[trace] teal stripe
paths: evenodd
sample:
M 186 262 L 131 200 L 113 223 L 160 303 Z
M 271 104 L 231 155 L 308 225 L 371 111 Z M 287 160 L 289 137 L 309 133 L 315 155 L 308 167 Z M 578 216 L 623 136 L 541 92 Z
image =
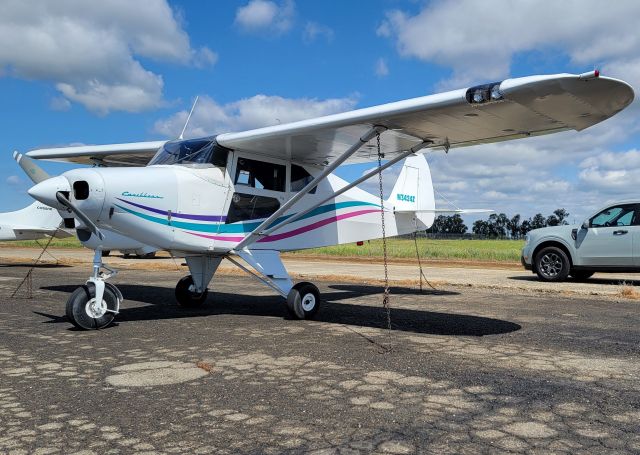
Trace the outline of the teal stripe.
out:
M 262 221 L 241 222 L 229 224 L 213 223 L 196 223 L 172 220 L 170 226 L 198 232 L 215 233 L 247 233 L 251 232 L 260 225 Z M 313 217 L 322 214 L 344 208 L 364 206 L 370 206 L 379 207 L 379 205 L 373 203 L 361 201 L 346 201 L 326 205 L 318 207 L 301 218 L 298 221 Z M 159 218 L 135 211 L 120 205 L 114 204 L 119 208 L 125 211 L 148 221 L 164 225 L 169 225 L 167 218 Z M 293 214 L 278 218 L 271 226 L 273 226 L 295 215 Z

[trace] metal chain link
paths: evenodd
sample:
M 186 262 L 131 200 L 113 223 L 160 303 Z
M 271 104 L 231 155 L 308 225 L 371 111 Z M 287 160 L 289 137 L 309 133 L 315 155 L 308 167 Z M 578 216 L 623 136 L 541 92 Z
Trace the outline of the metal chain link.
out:
M 391 318 L 390 295 L 388 272 L 388 260 L 387 253 L 386 232 L 384 208 L 384 197 L 381 164 L 383 156 L 381 152 L 380 137 L 380 132 L 376 133 L 378 158 L 380 204 L 381 208 L 381 224 L 382 232 L 383 252 L 384 274 L 384 283 L 383 304 L 386 314 L 387 329 L 391 331 Z

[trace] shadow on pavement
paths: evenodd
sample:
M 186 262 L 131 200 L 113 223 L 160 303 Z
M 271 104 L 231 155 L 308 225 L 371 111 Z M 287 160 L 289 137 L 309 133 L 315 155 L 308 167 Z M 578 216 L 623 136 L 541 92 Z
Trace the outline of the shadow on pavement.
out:
M 7 263 L 3 264 L 0 264 L 0 268 L 30 268 L 32 267 L 38 269 L 58 268 L 62 268 L 73 267 L 70 265 L 62 264 L 40 263 L 35 265 L 32 263 Z
M 618 277 L 614 278 L 608 278 L 599 277 L 595 278 L 592 278 L 580 280 L 577 280 L 570 278 L 565 281 L 565 283 L 599 284 L 606 285 L 614 286 L 618 286 L 624 284 L 631 286 L 640 286 L 640 280 L 634 280 L 622 279 Z M 514 280 L 532 282 L 538 282 L 542 284 L 547 284 L 552 285 L 555 283 L 545 283 L 539 280 L 536 275 L 529 276 L 512 276 L 507 279 Z
M 282 317 L 288 317 L 282 298 L 277 296 L 251 296 L 221 292 L 211 292 L 207 301 L 200 308 L 182 308 L 175 301 L 173 290 L 165 287 L 119 284 L 118 286 L 125 297 L 125 302 L 116 320 L 120 322 L 189 318 L 217 315 L 236 315 Z M 400 308 L 394 308 L 391 313 L 392 329 L 400 331 L 426 334 L 468 336 L 481 336 L 507 333 L 519 330 L 522 326 L 512 322 L 485 317 Z M 382 306 L 372 306 L 343 303 L 347 299 L 365 295 L 380 294 L 382 289 L 378 286 L 335 286 L 341 290 L 323 293 L 323 304 L 314 321 L 336 324 L 342 324 L 373 328 L 386 328 L 386 314 Z M 77 286 L 44 286 L 40 289 L 69 293 L 73 292 Z M 38 312 L 37 314 L 48 317 L 48 323 L 67 322 L 66 317 Z M 429 296 L 407 288 L 393 288 L 392 293 L 401 294 L 404 289 L 404 295 L 411 294 L 421 297 Z M 143 306 L 127 307 L 128 300 L 150 304 Z M 440 290 L 438 295 L 455 294 L 448 292 L 444 294 Z

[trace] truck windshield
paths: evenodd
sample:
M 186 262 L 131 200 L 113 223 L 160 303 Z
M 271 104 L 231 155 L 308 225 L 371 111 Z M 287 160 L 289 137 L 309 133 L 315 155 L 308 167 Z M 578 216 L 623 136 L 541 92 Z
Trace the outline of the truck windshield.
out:
M 176 164 L 185 165 L 193 167 L 216 167 L 225 168 L 227 162 L 228 150 L 216 143 L 215 138 L 202 138 L 198 139 L 175 141 L 170 141 L 163 145 L 147 165 L 171 165 Z

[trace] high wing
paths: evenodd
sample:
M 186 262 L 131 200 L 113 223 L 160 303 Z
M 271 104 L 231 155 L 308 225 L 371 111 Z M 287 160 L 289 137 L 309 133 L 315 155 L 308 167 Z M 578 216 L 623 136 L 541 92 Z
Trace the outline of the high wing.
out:
M 303 121 L 242 132 L 217 135 L 217 142 L 229 148 L 243 150 L 302 163 L 325 165 L 335 160 L 374 125 L 388 128 L 381 136 L 381 145 L 387 159 L 424 141 L 447 148 L 502 141 L 571 129 L 581 130 L 609 118 L 630 104 L 634 97 L 633 89 L 623 81 L 601 76 L 597 71 L 580 75 L 564 74 L 507 79 L 501 82 L 417 98 Z M 376 137 L 345 161 L 349 163 L 377 160 Z M 475 102 L 474 97 L 479 90 L 485 101 Z M 492 99 L 490 91 L 495 90 L 497 100 Z
M 157 141 L 101 145 L 74 146 L 68 147 L 48 148 L 33 150 L 26 153 L 27 156 L 36 159 L 41 159 L 57 161 L 66 161 L 81 164 L 112 166 L 145 166 L 158 150 L 161 147 L 168 141 Z
M 396 102 L 308 120 L 240 132 L 219 134 L 216 138 L 219 144 L 232 149 L 242 150 L 304 164 L 326 166 L 341 158 L 344 164 L 377 160 L 377 138 L 366 134 L 374 127 L 383 132 L 380 137 L 382 150 L 386 159 L 392 159 L 404 151 L 422 146 L 450 148 L 501 141 L 573 129 L 581 130 L 607 119 L 623 109 L 633 101 L 634 91 L 627 83 L 613 78 L 601 77 L 596 70 L 582 75 L 564 74 L 524 77 Z M 116 166 L 143 166 L 166 141 L 31 150 L 27 155 L 34 158 Z M 367 143 L 345 159 L 343 152 L 362 138 L 367 136 Z

